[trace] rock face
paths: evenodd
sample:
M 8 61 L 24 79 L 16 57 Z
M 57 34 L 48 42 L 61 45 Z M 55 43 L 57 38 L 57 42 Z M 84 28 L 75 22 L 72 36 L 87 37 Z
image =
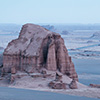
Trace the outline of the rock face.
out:
M 51 32 L 44 28 L 38 25 L 30 24 L 24 24 L 22 28 L 18 38 L 14 40 L 13 40 L 9 43 L 7 47 L 4 51 L 3 56 L 3 73 L 17 73 L 17 71 L 24 71 L 28 73 L 32 73 L 39 72 L 41 68 L 44 68 L 51 71 L 57 71 L 61 72 L 61 73 L 66 75 L 75 80 L 78 81 L 77 73 L 75 71 L 74 65 L 72 61 L 70 55 L 69 57 L 68 52 L 64 44 L 64 41 L 59 34 L 52 32 Z
M 3 63 L 3 54 L 0 54 L 0 67 L 2 67 Z
M 65 35 L 71 34 L 69 32 L 65 30 L 66 31 L 62 31 L 62 33 L 60 34 Z

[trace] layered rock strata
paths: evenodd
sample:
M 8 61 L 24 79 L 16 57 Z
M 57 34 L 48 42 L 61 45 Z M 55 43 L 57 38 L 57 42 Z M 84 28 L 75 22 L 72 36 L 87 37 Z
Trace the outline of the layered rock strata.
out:
M 14 74 L 18 72 L 16 71 L 24 71 L 28 73 L 31 73 L 40 72 L 40 69 L 44 68 L 47 70 L 54 71 L 58 71 L 65 75 L 66 75 L 71 78 L 77 81 L 78 81 L 77 73 L 76 73 L 73 62 L 72 62 L 71 58 L 68 54 L 68 52 L 64 44 L 64 40 L 63 39 L 59 34 L 49 31 L 46 29 L 38 25 L 30 24 L 24 24 L 22 28 L 18 38 L 14 40 L 13 40 L 9 43 L 7 47 L 4 51 L 3 56 L 3 73 L 10 73 Z

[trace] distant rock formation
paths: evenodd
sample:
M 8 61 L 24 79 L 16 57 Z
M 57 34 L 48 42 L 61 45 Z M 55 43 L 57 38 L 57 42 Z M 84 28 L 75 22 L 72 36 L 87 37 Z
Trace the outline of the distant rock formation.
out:
M 50 31 L 55 32 L 56 30 L 54 26 L 52 25 L 44 25 L 41 27 L 43 27 Z
M 100 30 L 99 32 L 95 32 L 91 37 L 91 38 L 95 38 L 99 39 L 100 37 Z
M 62 35 L 66 35 L 71 34 L 67 31 L 65 30 L 61 32 Z
M 66 84 L 62 82 L 52 81 L 49 83 L 49 87 L 53 89 L 67 89 L 66 86 Z
M 43 68 L 49 71 L 58 71 L 63 74 L 66 75 L 71 78 L 77 81 L 78 81 L 78 77 L 74 67 L 74 65 L 72 61 L 70 55 L 69 57 L 68 52 L 64 44 L 64 41 L 59 34 L 49 31 L 46 29 L 38 25 L 30 24 L 24 24 L 22 28 L 18 38 L 14 40 L 13 40 L 9 43 L 7 47 L 4 51 L 3 56 L 3 70 L 2 68 L 3 73 L 9 73 L 16 74 L 18 70 L 19 71 L 23 71 L 29 73 L 40 73 L 40 70 Z M 42 73 L 46 73 L 44 70 Z
M 90 84 L 90 87 L 95 88 L 100 88 L 100 84 Z

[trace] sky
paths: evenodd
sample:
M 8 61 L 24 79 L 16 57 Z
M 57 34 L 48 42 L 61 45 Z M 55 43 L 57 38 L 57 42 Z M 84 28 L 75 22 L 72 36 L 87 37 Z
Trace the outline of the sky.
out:
M 0 23 L 14 23 L 18 24 L 31 23 L 60 23 L 64 24 L 69 23 L 78 23 L 89 24 L 100 23 L 100 0 L 0 0 Z

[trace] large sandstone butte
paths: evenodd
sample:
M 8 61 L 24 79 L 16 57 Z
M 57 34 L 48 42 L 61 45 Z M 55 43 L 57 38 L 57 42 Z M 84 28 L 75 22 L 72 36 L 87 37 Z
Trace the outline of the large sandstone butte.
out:
M 14 40 L 13 40 L 9 43 L 7 47 L 4 51 L 3 56 L 3 73 L 15 73 L 18 71 L 24 71 L 28 73 L 33 73 L 38 72 L 41 70 L 39 69 L 45 68 L 46 70 L 53 71 L 58 71 L 65 75 L 66 75 L 71 78 L 76 80 L 77 81 L 78 79 L 77 74 L 75 71 L 74 65 L 72 61 L 71 62 L 71 58 L 68 54 L 68 52 L 64 44 L 64 41 L 62 37 L 58 34 L 50 31 L 38 25 L 30 24 L 24 24 L 22 28 L 18 38 Z

